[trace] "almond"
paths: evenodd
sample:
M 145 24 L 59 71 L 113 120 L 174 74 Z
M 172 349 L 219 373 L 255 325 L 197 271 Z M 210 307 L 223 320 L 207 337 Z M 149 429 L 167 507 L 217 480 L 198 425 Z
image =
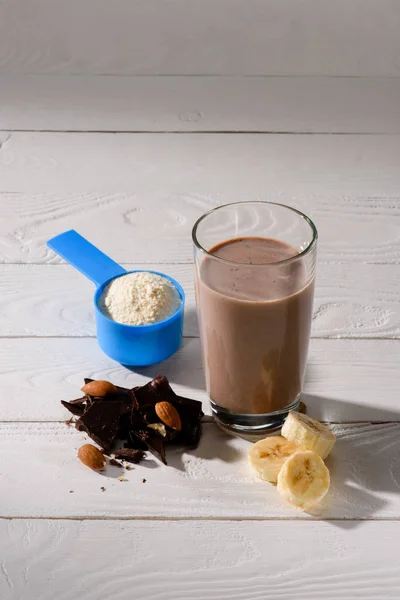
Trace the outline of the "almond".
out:
M 105 467 L 106 460 L 102 452 L 98 448 L 91 444 L 85 444 L 79 448 L 78 453 L 78 457 L 81 461 L 85 465 L 94 470 L 101 470 Z
M 155 411 L 157 415 L 162 422 L 169 427 L 178 431 L 180 431 L 182 426 L 180 417 L 178 412 L 174 406 L 170 403 L 166 401 L 162 401 L 155 405 Z
M 84 385 L 81 389 L 84 393 L 90 396 L 103 397 L 110 393 L 114 393 L 118 392 L 118 388 L 110 382 L 103 380 L 94 380 Z

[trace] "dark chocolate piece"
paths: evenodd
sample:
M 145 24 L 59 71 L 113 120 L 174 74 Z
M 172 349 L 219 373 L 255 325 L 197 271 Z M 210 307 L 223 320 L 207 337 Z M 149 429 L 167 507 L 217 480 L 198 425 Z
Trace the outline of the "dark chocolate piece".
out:
M 129 436 L 129 432 L 132 426 L 131 414 L 128 411 L 127 413 L 123 413 L 120 417 L 119 421 L 119 425 L 117 434 L 117 438 L 121 440 L 126 440 Z
M 74 415 L 79 416 L 83 415 L 84 411 L 85 410 L 83 405 L 77 404 L 73 404 L 72 402 L 62 401 L 61 400 L 62 405 L 67 409 Z
M 90 398 L 86 395 L 80 398 L 69 401 L 70 404 L 82 405 L 86 403 L 89 399 Z
M 155 432 L 151 433 L 147 430 L 137 431 L 131 430 L 130 436 L 134 444 L 135 442 L 135 438 L 138 442 L 142 442 L 148 450 L 156 456 L 165 464 L 167 464 L 165 454 L 165 444 L 163 438 L 156 434 Z
M 142 405 L 148 404 L 153 405 L 161 401 L 172 401 L 176 396 L 170 386 L 166 377 L 158 375 L 152 380 L 134 392 L 140 407 Z
M 127 411 L 127 405 L 123 402 L 109 402 L 105 400 L 93 402 L 87 409 L 78 421 L 76 426 L 79 430 L 83 430 L 98 444 L 103 448 L 106 452 L 110 450 L 116 438 L 118 432 L 120 416 Z
M 158 375 L 144 386 L 139 386 L 129 389 L 117 386 L 118 391 L 101 398 L 86 395 L 70 402 L 62 401 L 63 406 L 79 418 L 75 424 L 77 429 L 85 431 L 108 455 L 117 437 L 125 442 L 125 448 L 115 454 L 117 459 L 125 460 L 135 463 L 143 458 L 144 450 L 149 450 L 166 464 L 165 451 L 165 443 L 196 448 L 202 431 L 200 421 L 203 415 L 201 402 L 176 395 L 165 376 Z M 183 428 L 178 432 L 165 425 L 166 437 L 156 430 L 148 427 L 149 424 L 161 422 L 155 411 L 155 405 L 163 400 L 169 402 L 178 410 Z M 93 379 L 85 378 L 85 384 L 90 383 Z M 121 465 L 115 461 L 111 459 L 110 463 Z
M 119 450 L 115 452 L 115 458 L 136 464 L 140 462 L 144 458 L 145 454 L 144 450 L 136 449 L 131 449 L 125 448 Z

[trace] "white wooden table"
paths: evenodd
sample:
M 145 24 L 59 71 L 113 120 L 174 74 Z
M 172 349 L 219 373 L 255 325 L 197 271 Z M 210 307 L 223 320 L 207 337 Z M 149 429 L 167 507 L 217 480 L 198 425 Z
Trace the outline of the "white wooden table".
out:
M 392 0 L 339 0 L 334 4 L 311 0 L 247 0 L 119 2 L 70 0 L 0 0 L 0 600 L 201 600 L 399 599 L 400 595 L 400 73 L 399 3 Z M 211 423 L 206 423 L 199 448 L 192 452 L 169 452 L 167 468 L 151 458 L 128 472 L 123 483 L 115 466 L 102 475 L 89 471 L 75 457 L 85 437 L 63 423 L 68 417 L 59 400 L 76 397 L 84 377 L 101 378 L 132 387 L 160 372 L 166 374 L 177 392 L 202 400 L 209 415 L 201 364 L 192 279 L 191 226 L 201 213 L 219 204 L 247 199 L 275 200 L 293 205 L 311 215 L 320 232 L 320 245 L 315 310 L 304 397 L 310 415 L 331 423 L 339 438 L 330 461 L 332 492 L 313 517 L 283 505 L 274 487 L 255 481 L 247 465 L 247 441 L 227 438 Z M 188 295 L 183 345 L 177 354 L 163 364 L 133 372 L 106 358 L 96 345 L 90 283 L 46 248 L 47 238 L 73 227 L 126 267 L 155 267 L 179 279 Z

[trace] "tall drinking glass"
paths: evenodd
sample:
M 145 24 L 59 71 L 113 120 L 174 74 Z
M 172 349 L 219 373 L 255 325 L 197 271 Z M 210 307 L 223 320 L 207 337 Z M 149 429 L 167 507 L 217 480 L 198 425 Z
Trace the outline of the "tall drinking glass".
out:
M 276 203 L 250 201 L 221 206 L 203 215 L 194 225 L 193 236 L 195 259 L 195 282 L 197 310 L 206 383 L 213 413 L 217 422 L 232 433 L 253 434 L 264 434 L 281 426 L 288 411 L 297 409 L 301 393 L 307 357 L 312 316 L 317 242 L 317 229 L 308 217 L 295 209 Z

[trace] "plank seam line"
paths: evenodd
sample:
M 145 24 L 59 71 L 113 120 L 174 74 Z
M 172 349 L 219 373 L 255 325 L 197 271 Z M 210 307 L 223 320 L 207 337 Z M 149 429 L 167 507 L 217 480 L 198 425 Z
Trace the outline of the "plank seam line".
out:
M 175 77 L 180 78 L 192 77 L 199 78 L 211 78 L 248 79 L 252 78 L 257 79 L 325 79 L 377 79 L 400 80 L 400 75 L 381 75 L 377 74 L 373 75 L 351 75 L 345 74 L 341 75 L 333 74 L 329 75 L 323 74 L 275 74 L 253 73 L 248 74 L 242 73 L 174 73 L 140 73 L 136 74 L 128 73 L 90 73 L 68 72 L 61 73 L 41 72 L 32 71 L 27 73 L 5 72 L 0 73 L 0 77 L 22 79 L 33 76 L 52 79 L 72 77 L 94 79 L 99 77 L 110 78 L 129 78 L 133 79 L 138 78 L 171 78 Z
M 0 515 L 0 520 L 33 520 L 64 521 L 154 521 L 177 522 L 203 521 L 218 522 L 280 522 L 291 521 L 318 523 L 325 522 L 358 522 L 379 521 L 396 522 L 400 521 L 400 517 L 326 517 L 322 518 L 314 517 L 234 517 L 188 517 L 136 516 L 132 517 L 124 516 L 105 516 L 101 517 L 97 516 L 62 516 L 58 517 L 52 516 L 4 516 Z
M 332 260 L 326 259 L 322 259 L 318 261 L 318 266 L 345 264 L 347 265 L 358 266 L 380 265 L 391 266 L 400 264 L 400 260 L 390 261 L 381 261 L 377 260 L 371 261 L 364 261 L 339 259 Z M 4 266 L 29 267 L 29 266 L 46 267 L 62 267 L 71 266 L 66 262 L 41 262 L 37 261 L 21 262 L 16 262 L 0 261 L 0 268 Z M 193 262 L 191 260 L 183 261 L 145 261 L 139 260 L 134 262 L 130 261 L 120 260 L 119 262 L 124 265 L 131 266 L 135 266 L 139 264 L 144 265 L 148 265 L 185 266 L 193 266 Z M 26 192 L 15 192 L 1 191 L 0 189 L 0 195 L 7 194 L 26 195 Z M 400 195 L 399 197 L 392 198 L 396 200 L 400 200 Z
M 141 134 L 156 135 L 163 134 L 167 135 L 171 134 L 176 135 L 191 135 L 195 134 L 200 135 L 273 135 L 330 136 L 398 136 L 400 131 L 383 132 L 363 132 L 353 131 L 349 132 L 315 131 L 269 130 L 167 130 L 106 130 L 63 129 L 17 129 L 1 128 L 0 132 L 17 133 L 38 133 L 45 134 L 49 133 L 66 134 L 121 134 L 128 135 Z

